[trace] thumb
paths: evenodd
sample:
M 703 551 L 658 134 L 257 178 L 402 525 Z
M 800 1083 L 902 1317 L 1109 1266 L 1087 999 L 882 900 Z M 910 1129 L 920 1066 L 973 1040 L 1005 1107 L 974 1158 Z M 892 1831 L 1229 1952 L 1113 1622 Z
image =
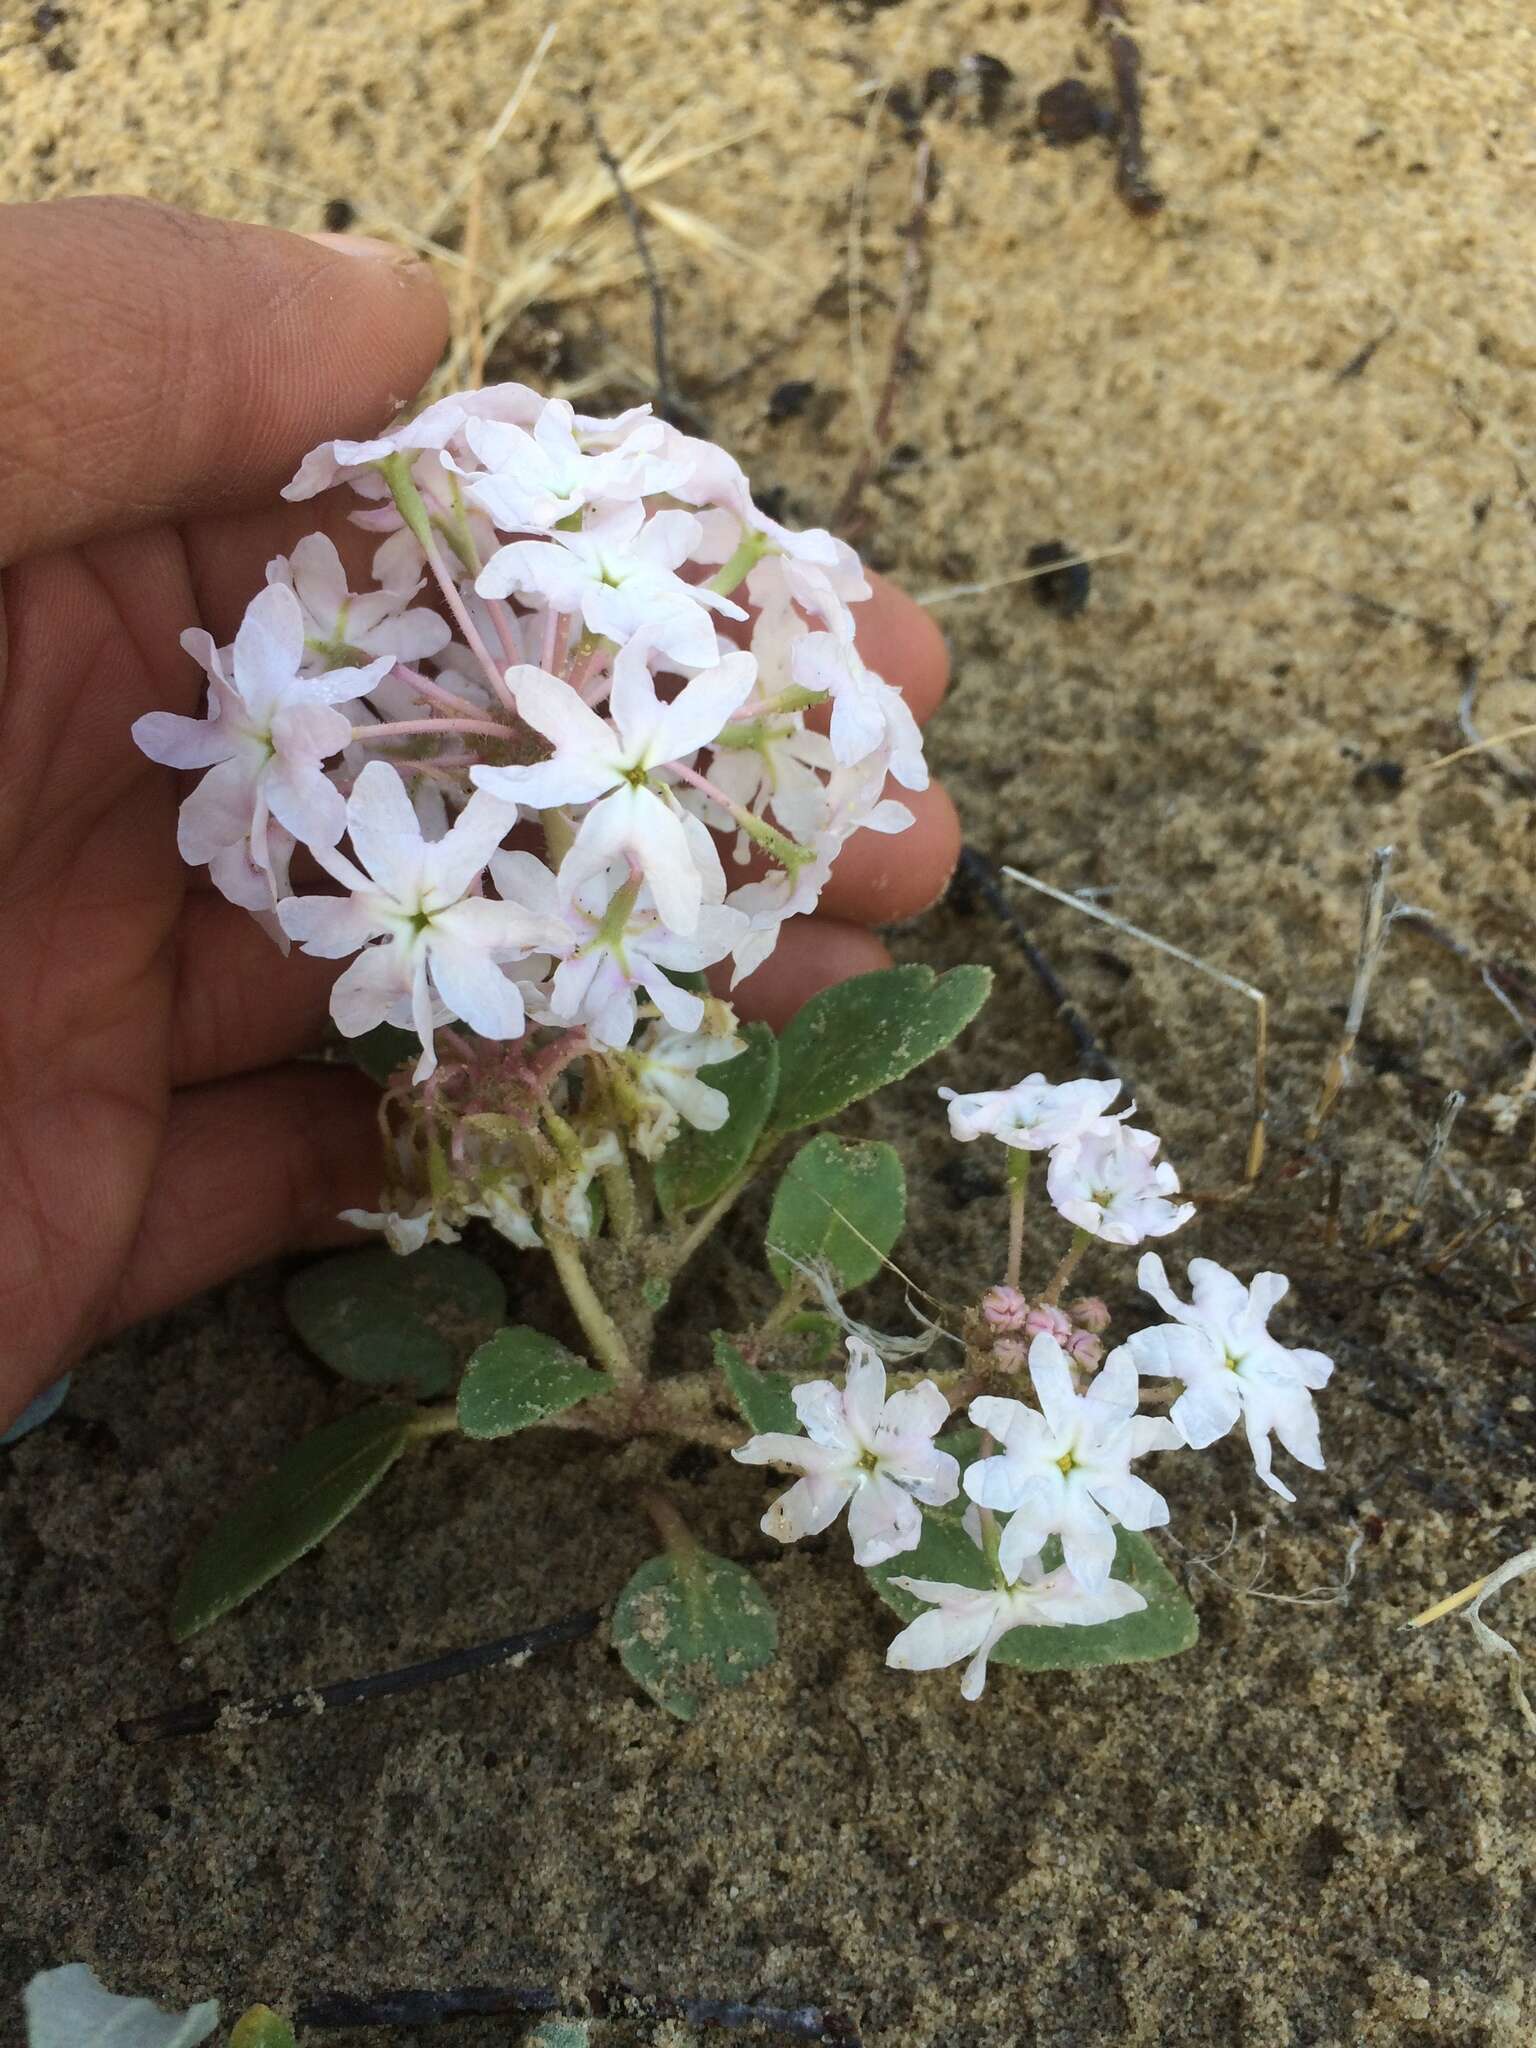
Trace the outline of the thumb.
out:
M 388 245 L 344 237 L 309 237 L 206 218 L 135 198 L 82 198 L 0 208 L 0 563 L 159 520 L 259 503 L 281 488 L 311 445 L 331 437 L 361 437 L 382 425 L 425 382 L 446 340 L 447 310 L 428 264 Z

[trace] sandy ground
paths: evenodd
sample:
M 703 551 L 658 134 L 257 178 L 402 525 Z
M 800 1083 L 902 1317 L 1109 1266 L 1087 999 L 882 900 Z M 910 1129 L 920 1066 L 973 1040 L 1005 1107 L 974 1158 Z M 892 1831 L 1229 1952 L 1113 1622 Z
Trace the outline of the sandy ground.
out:
M 1074 5 L 951 0 L 719 7 L 575 1 L 484 183 L 480 261 L 504 277 L 593 168 L 581 88 L 622 150 L 683 107 L 665 151 L 724 143 L 649 189 L 757 254 L 753 270 L 658 223 L 679 391 L 797 519 L 828 518 L 858 457 L 889 359 L 920 119 L 939 171 L 887 461 L 865 499 L 871 555 L 920 592 L 1011 575 L 1041 540 L 1101 550 L 1086 611 L 1066 620 L 1020 586 L 944 604 L 959 680 L 932 742 L 976 844 L 1161 931 L 1272 997 L 1275 1165 L 1291 1162 L 1344 1001 L 1369 849 L 1395 842 L 1399 891 L 1463 944 L 1461 959 L 1407 924 L 1393 932 L 1352 1090 L 1317 1163 L 1199 1221 L 1180 1248 L 1294 1275 L 1290 1331 L 1339 1358 L 1325 1413 L 1329 1465 L 1290 1511 L 1258 1492 L 1234 1448 L 1180 1467 L 1174 1524 L 1194 1552 L 1233 1548 L 1190 1578 L 1204 1637 L 1188 1658 L 1144 1671 L 1000 1681 L 979 1710 L 946 1677 L 898 1681 L 880 1667 L 889 1625 L 829 1544 L 780 1555 L 756 1532 L 757 1484 L 706 1458 L 673 1477 L 704 1540 L 758 1568 L 783 1617 L 784 1657 L 685 1730 L 641 1700 L 595 1642 L 514 1674 L 311 1722 L 129 1753 L 112 1721 L 204 1692 L 330 1679 L 562 1613 L 614 1588 L 648 1550 L 633 1491 L 654 1453 L 605 1460 L 552 1440 L 523 1460 L 442 1444 L 273 1592 L 178 1656 L 162 1620 L 179 1561 L 239 1478 L 347 1402 L 285 1335 L 275 1274 L 258 1275 L 120 1344 L 83 1382 L 67 1419 L 0 1463 L 7 1876 L 0 1888 L 0 1982 L 79 1955 L 123 1986 L 280 2003 L 325 1985 L 590 1980 L 846 2007 L 881 2045 L 1246 2043 L 1255 2048 L 1519 2048 L 1534 2035 L 1532 1749 L 1503 1681 L 1460 1623 L 1410 1637 L 1403 1620 L 1536 1538 L 1536 1348 L 1506 1316 L 1536 1292 L 1524 1223 L 1532 1116 L 1507 1103 L 1525 1056 L 1478 966 L 1531 959 L 1530 798 L 1517 747 L 1426 779 L 1413 771 L 1459 742 L 1463 691 L 1486 734 L 1533 716 L 1536 296 L 1531 259 L 1536 24 L 1515 0 L 1384 0 L 1352 9 L 1138 0 L 1152 169 L 1169 202 L 1152 220 L 1120 204 L 1106 146 L 1043 147 L 1035 96 L 1068 74 L 1107 90 L 1107 61 Z M 464 223 L 454 187 L 546 22 L 533 5 L 80 0 L 0 25 L 0 156 L 6 197 L 127 189 L 298 226 Z M 1250 1019 L 1243 1001 L 1052 904 L 1031 904 L 1032 930 L 1196 1187 L 1226 1185 L 1242 1162 Z M 951 903 L 900 939 L 906 957 L 993 960 L 1000 989 L 966 1048 L 879 1113 L 925 1190 L 907 1252 L 918 1277 L 950 1290 L 995 1261 L 995 1207 L 944 1181 L 930 1083 L 1069 1069 L 1072 1042 L 986 912 Z M 615 399 L 646 389 L 647 308 L 610 206 L 581 257 L 548 263 L 496 364 Z M 1440 1098 L 1454 1084 L 1471 1094 L 1421 1232 L 1373 1249 L 1372 1220 L 1405 1206 Z M 756 1299 L 750 1209 L 705 1264 L 679 1343 Z M 1365 1537 L 1345 1599 L 1264 1602 L 1337 1584 L 1353 1530 Z M 1460 1228 L 1509 1205 L 1474 1248 L 1434 1274 Z M 1129 1308 L 1130 1273 L 1106 1264 L 1088 1275 Z M 1334 1244 L 1321 1224 L 1332 1164 L 1343 1171 Z M 465 2048 L 516 2037 L 490 2022 L 458 2030 Z M 1500 1618 L 1518 1636 L 1532 1604 L 1514 1588 Z

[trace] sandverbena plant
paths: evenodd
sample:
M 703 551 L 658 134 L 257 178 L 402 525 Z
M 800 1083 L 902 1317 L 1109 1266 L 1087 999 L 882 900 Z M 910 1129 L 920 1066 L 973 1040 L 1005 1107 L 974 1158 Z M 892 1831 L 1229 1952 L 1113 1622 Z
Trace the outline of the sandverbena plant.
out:
M 334 541 L 318 532 L 272 563 L 230 647 L 183 636 L 209 680 L 206 717 L 146 716 L 134 732 L 153 760 L 203 773 L 180 810 L 180 850 L 286 945 L 340 961 L 332 1017 L 380 1081 L 385 1183 L 378 1210 L 350 1216 L 388 1246 L 315 1264 L 289 1290 L 291 1317 L 314 1352 L 345 1376 L 393 1392 L 309 1437 L 212 1533 L 177 1594 L 179 1638 L 214 1620 L 326 1535 L 412 1446 L 446 1431 L 485 1441 L 544 1424 L 618 1442 L 644 1434 L 697 1441 L 796 1476 L 762 1523 L 786 1544 L 847 1518 L 855 1561 L 907 1623 L 888 1651 L 898 1668 L 966 1663 L 965 1696 L 981 1693 L 988 1657 L 1038 1669 L 1165 1656 L 1194 1640 L 1194 1614 L 1144 1537 L 1169 1511 L 1135 1464 L 1245 1428 L 1261 1478 L 1290 1498 L 1271 1466 L 1271 1435 L 1304 1464 L 1321 1465 L 1312 1399 L 1330 1363 L 1266 1332 L 1286 1282 L 1191 1261 L 1188 1304 L 1149 1254 L 1137 1273 L 1167 1319 L 1106 1351 L 1107 1308 L 1067 1291 L 1084 1251 L 1160 1239 L 1190 1219 L 1175 1173 L 1109 1081 L 1023 1082 L 948 1100 L 954 1139 L 1001 1144 L 1007 1164 L 1007 1247 L 972 1299 L 887 1338 L 851 1320 L 843 1299 L 888 1264 L 907 1211 L 902 1162 L 887 1143 L 810 1136 L 777 1181 L 766 1236 L 779 1302 L 756 1328 L 715 1335 L 711 1360 L 681 1360 L 654 1333 L 688 1263 L 785 1142 L 903 1076 L 956 1039 L 986 998 L 986 969 L 901 966 L 824 991 L 777 1036 L 716 994 L 768 960 L 786 919 L 813 909 L 839 850 L 858 830 L 900 835 L 912 817 L 893 791 L 926 785 L 921 739 L 901 695 L 860 659 L 854 623 L 869 586 L 853 550 L 824 531 L 792 532 L 765 516 L 732 458 L 637 409 L 603 420 L 506 383 L 440 400 L 372 442 L 331 442 L 307 457 L 287 497 L 350 490 L 353 524 L 376 537 L 371 588 L 354 593 Z M 675 1713 L 691 1715 L 707 1685 L 735 1685 L 774 1654 L 775 1617 L 746 1571 L 701 1549 L 669 1500 L 648 1497 L 664 1546 L 617 1597 L 613 1635 L 632 1674 Z M 457 1243 L 471 1222 L 550 1262 L 584 1338 L 585 1357 L 533 1327 L 507 1326 L 500 1278 Z M 1030 1162 L 1039 1153 L 1055 1243 L 1026 1283 Z

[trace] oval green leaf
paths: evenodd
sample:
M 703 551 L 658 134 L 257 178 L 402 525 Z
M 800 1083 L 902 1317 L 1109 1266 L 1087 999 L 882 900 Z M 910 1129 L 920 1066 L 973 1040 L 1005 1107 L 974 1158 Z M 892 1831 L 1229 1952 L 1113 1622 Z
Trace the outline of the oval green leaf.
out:
M 795 1383 L 787 1374 L 757 1369 L 750 1365 L 725 1333 L 716 1330 L 712 1338 L 715 1361 L 746 1424 L 753 1434 L 800 1432 L 801 1426 L 791 1395 Z
M 502 1329 L 473 1355 L 457 1395 L 460 1430 L 474 1439 L 490 1439 L 509 1435 L 589 1398 L 611 1391 L 609 1377 L 585 1364 L 556 1340 L 525 1326 Z
M 776 1191 L 766 1237 L 769 1266 L 780 1285 L 787 1288 L 796 1276 L 794 1263 L 825 1262 L 831 1269 L 839 1292 L 864 1284 L 877 1274 L 904 1226 L 906 1195 L 901 1159 L 890 1145 L 876 1141 L 845 1141 L 825 1132 L 807 1142 L 789 1165 Z
M 779 1059 L 777 1042 L 768 1027 L 758 1021 L 744 1028 L 745 1049 L 731 1060 L 708 1070 L 708 1083 L 725 1094 L 731 1109 L 721 1129 L 709 1133 L 685 1125 L 654 1164 L 654 1184 L 662 1212 L 669 1217 L 710 1203 L 742 1172 L 765 1126 L 778 1087 Z
M 812 997 L 793 1018 L 779 1041 L 780 1081 L 769 1128 L 776 1133 L 788 1132 L 828 1117 L 908 1073 L 949 1044 L 977 1014 L 991 987 L 991 970 L 977 965 L 957 967 L 939 978 L 926 966 L 904 965 L 853 978 Z
M 405 1387 L 426 1398 L 449 1389 L 468 1356 L 504 1321 L 507 1300 L 501 1280 L 487 1264 L 456 1247 L 432 1244 L 405 1258 L 382 1248 L 344 1253 L 309 1266 L 293 1277 L 285 1292 L 285 1308 L 297 1333 L 320 1360 L 343 1377 L 366 1385 Z
M 236 2024 L 230 2036 L 229 2048 L 297 2048 L 296 2037 L 292 2025 L 268 2006 L 260 2005 L 249 2008 Z
M 288 1452 L 275 1469 L 222 1518 L 194 1556 L 178 1588 L 170 1620 L 175 1639 L 181 1642 L 221 1617 L 322 1541 L 374 1488 L 406 1448 L 416 1411 L 403 1404 L 380 1404 L 349 1414 L 313 1433 Z
M 1032 1671 L 1074 1670 L 1168 1658 L 1192 1647 L 1198 1636 L 1198 1615 L 1145 1536 L 1119 1528 L 1113 1576 L 1130 1581 L 1148 1600 L 1145 1610 L 1118 1620 L 1085 1626 L 1021 1627 L 1004 1636 L 990 1655 L 991 1665 L 1009 1665 Z M 989 1583 L 984 1559 L 962 1528 L 959 1507 L 924 1512 L 924 1535 L 915 1550 L 868 1570 L 866 1575 L 883 1601 L 907 1623 L 929 1610 L 926 1604 L 889 1582 L 898 1575 L 982 1587 Z
M 777 1637 L 776 1620 L 769 1602 L 748 1573 L 734 1562 L 698 1549 L 651 1559 L 636 1572 L 617 1599 L 610 1637 L 630 1675 L 665 1709 L 683 1721 L 693 1720 L 710 1688 L 735 1688 L 774 1657 Z

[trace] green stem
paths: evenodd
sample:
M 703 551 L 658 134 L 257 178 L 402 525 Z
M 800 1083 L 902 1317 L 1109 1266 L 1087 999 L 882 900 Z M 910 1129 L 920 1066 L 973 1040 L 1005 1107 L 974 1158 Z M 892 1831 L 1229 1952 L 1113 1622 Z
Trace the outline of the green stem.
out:
M 459 1427 L 457 1406 L 454 1401 L 430 1405 L 420 1410 L 407 1426 L 407 1434 L 411 1439 L 426 1438 L 455 1430 Z
M 623 1336 L 604 1307 L 593 1288 L 575 1240 L 564 1233 L 550 1230 L 545 1241 L 569 1302 L 596 1357 L 609 1374 L 618 1390 L 637 1391 L 645 1377 L 633 1358 Z
M 705 587 L 716 594 L 728 597 L 745 578 L 768 549 L 769 543 L 766 535 L 756 531 L 747 531 L 731 556 Z
M 627 1245 L 633 1243 L 639 1229 L 639 1216 L 633 1179 L 627 1159 L 622 1154 L 619 1160 L 601 1170 L 608 1215 L 615 1236 L 620 1244 Z
M 680 1563 L 690 1562 L 698 1556 L 700 1545 L 671 1501 L 655 1489 L 648 1489 L 641 1495 L 641 1502 L 653 1524 L 667 1554 Z
M 1010 1148 L 1008 1155 L 1008 1186 L 1010 1207 L 1006 1283 L 1010 1288 L 1018 1289 L 1021 1278 L 1025 1215 L 1031 1160 L 1028 1150 Z
M 1080 1226 L 1075 1229 L 1072 1242 L 1057 1268 L 1042 1299 L 1043 1305 L 1054 1306 L 1058 1304 L 1062 1293 L 1092 1239 L 1090 1233 Z
M 803 1279 L 797 1275 L 785 1289 L 779 1301 L 759 1326 L 758 1337 L 770 1337 L 783 1330 L 788 1323 L 804 1306 L 808 1290 Z

